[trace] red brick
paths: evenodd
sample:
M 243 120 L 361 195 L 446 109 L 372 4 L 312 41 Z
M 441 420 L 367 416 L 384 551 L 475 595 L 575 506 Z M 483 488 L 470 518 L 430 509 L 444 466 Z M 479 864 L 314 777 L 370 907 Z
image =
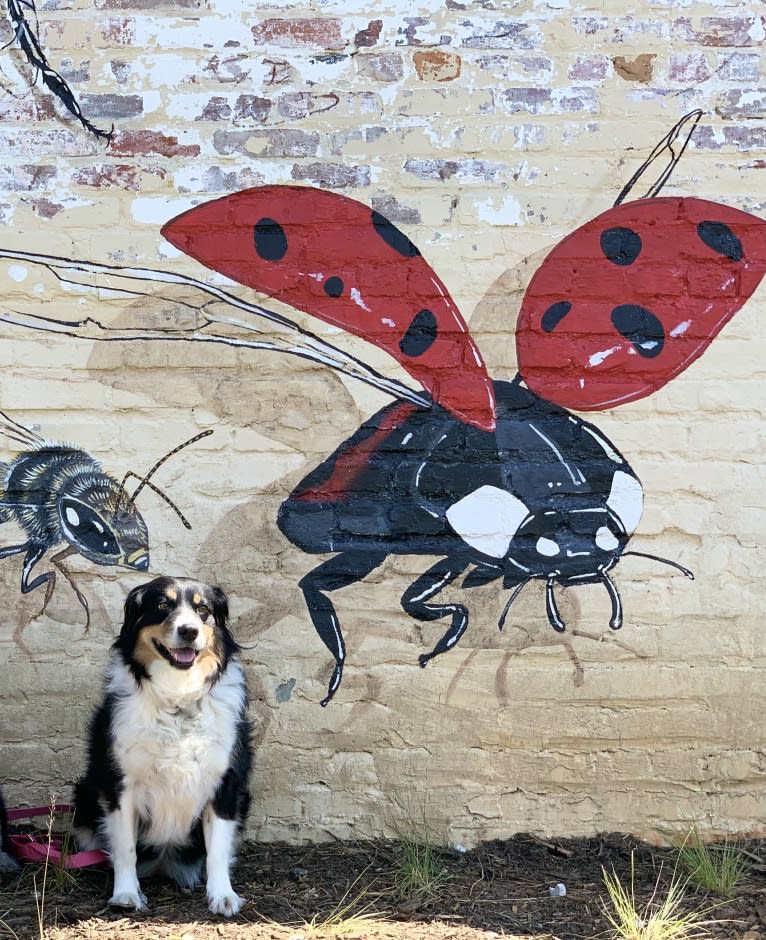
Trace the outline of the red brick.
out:
M 691 53 L 676 53 L 671 55 L 670 59 L 668 77 L 671 82 L 692 83 L 703 81 L 710 77 L 711 71 L 709 63 L 704 53 L 699 52 Z
M 140 169 L 132 165 L 122 164 L 96 164 L 81 168 L 73 174 L 72 179 L 73 184 L 88 186 L 96 188 L 116 188 L 124 190 L 139 191 L 141 173 Z
M 324 49 L 340 49 L 345 47 L 346 41 L 341 37 L 342 19 L 335 17 L 321 18 L 268 18 L 252 28 L 253 41 L 258 45 L 285 47 L 310 47 Z
M 371 20 L 367 28 L 357 32 L 354 39 L 354 44 L 357 48 L 364 47 L 370 47 L 376 45 L 381 33 L 382 27 L 382 20 Z
M 160 132 L 151 130 L 121 131 L 116 131 L 109 148 L 109 154 L 119 156 L 158 155 L 168 157 L 197 157 L 200 153 L 200 145 L 179 145 L 177 136 L 167 136 Z

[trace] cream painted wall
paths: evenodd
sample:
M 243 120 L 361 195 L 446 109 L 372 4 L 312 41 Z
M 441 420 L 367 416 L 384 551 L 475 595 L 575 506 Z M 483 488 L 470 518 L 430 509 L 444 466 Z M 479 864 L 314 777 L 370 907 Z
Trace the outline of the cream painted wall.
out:
M 597 584 L 559 594 L 569 631 L 562 639 L 548 626 L 541 582 L 526 587 L 503 634 L 496 622 L 508 594 L 496 585 L 447 595 L 468 605 L 472 622 L 458 647 L 420 670 L 416 660 L 443 633 L 443 623 L 420 624 L 403 613 L 398 597 L 434 558 L 394 556 L 366 580 L 334 595 L 349 651 L 344 682 L 331 705 L 320 709 L 332 662 L 309 620 L 297 582 L 318 562 L 289 543 L 276 528 L 276 510 L 295 484 L 389 399 L 329 370 L 275 352 L 188 344 L 110 343 L 40 333 L 0 320 L 0 409 L 48 439 L 78 443 L 118 481 L 129 470 L 141 474 L 176 444 L 209 427 L 215 432 L 163 466 L 155 479 L 193 525 L 190 532 L 157 496 L 144 490 L 138 501 L 150 533 L 153 573 L 186 573 L 217 581 L 231 594 L 234 631 L 245 648 L 258 742 L 250 834 L 261 839 L 315 840 L 380 835 L 421 799 L 439 832 L 466 845 L 520 831 L 574 835 L 617 829 L 641 834 L 694 819 L 710 831 L 763 831 L 766 756 L 763 624 L 765 335 L 762 287 L 689 370 L 648 399 L 591 417 L 627 458 L 646 488 L 646 509 L 631 547 L 671 558 L 695 571 L 695 582 L 640 558 L 624 558 L 614 573 L 626 610 L 622 632 L 608 630 L 609 600 Z M 712 199 L 766 217 L 764 18 L 760 2 L 631 2 L 399 3 L 74 0 L 39 5 L 40 32 L 50 60 L 71 83 L 88 118 L 116 131 L 109 147 L 83 130 L 31 77 L 12 45 L 0 57 L 5 93 L 0 96 L 0 247 L 114 265 L 151 267 L 221 282 L 161 239 L 161 224 L 198 202 L 264 183 L 300 183 L 334 189 L 377 208 L 410 236 L 445 283 L 470 323 L 495 378 L 515 375 L 513 331 L 522 287 L 554 243 L 612 204 L 621 187 L 682 113 L 702 108 L 700 129 L 664 193 Z M 10 805 L 66 797 L 83 761 L 83 735 L 126 591 L 145 576 L 72 558 L 66 563 L 91 606 L 92 625 L 85 635 L 83 609 L 63 577 L 41 617 L 45 588 L 21 595 L 21 555 L 0 560 L 5 616 L 0 632 L 0 778 Z M 119 328 L 200 322 L 192 300 L 177 287 L 154 287 L 150 297 L 124 296 L 102 277 L 91 290 L 68 290 L 41 265 L 0 261 L 3 313 L 70 319 L 93 317 Z M 400 380 L 404 374 L 383 353 L 274 303 L 270 304 Z M 19 544 L 21 533 L 9 522 L 0 526 L 0 545 Z M 20 448 L 3 438 L 0 459 L 9 461 Z

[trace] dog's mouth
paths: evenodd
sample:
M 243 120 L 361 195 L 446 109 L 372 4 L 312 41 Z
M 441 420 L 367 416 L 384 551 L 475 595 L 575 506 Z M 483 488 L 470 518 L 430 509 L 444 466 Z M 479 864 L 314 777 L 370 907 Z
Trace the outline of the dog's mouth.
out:
M 162 644 L 157 639 L 153 639 L 154 646 L 163 658 L 167 661 L 174 667 L 180 669 L 189 669 L 195 663 L 197 656 L 197 652 L 193 646 L 188 646 L 173 648 L 169 648 Z

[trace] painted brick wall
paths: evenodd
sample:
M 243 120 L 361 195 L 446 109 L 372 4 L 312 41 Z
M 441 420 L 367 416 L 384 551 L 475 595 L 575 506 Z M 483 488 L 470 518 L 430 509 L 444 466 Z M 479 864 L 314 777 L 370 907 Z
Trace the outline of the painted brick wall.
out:
M 296 483 L 389 399 L 322 366 L 271 351 L 178 343 L 100 343 L 0 322 L 0 409 L 51 440 L 76 442 L 119 481 L 128 470 L 141 475 L 176 444 L 209 427 L 215 432 L 163 466 L 154 480 L 189 519 L 191 530 L 152 492 L 138 498 L 150 533 L 153 573 L 190 573 L 222 583 L 232 597 L 234 631 L 245 647 L 258 745 L 251 832 L 256 838 L 301 840 L 378 835 L 420 799 L 444 837 L 467 844 L 521 830 L 572 835 L 620 828 L 641 834 L 694 819 L 711 831 L 763 831 L 766 762 L 763 607 L 765 298 L 760 289 L 692 367 L 652 397 L 591 417 L 629 461 L 647 491 L 645 513 L 631 546 L 693 568 L 696 581 L 643 558 L 624 558 L 612 575 L 624 602 L 625 624 L 619 635 L 608 630 L 609 600 L 600 584 L 558 593 L 568 633 L 558 636 L 546 622 L 543 582 L 524 588 L 502 633 L 496 623 L 508 595 L 497 583 L 445 596 L 468 605 L 472 622 L 458 646 L 420 670 L 416 663 L 446 628 L 410 619 L 399 606 L 400 595 L 435 559 L 400 555 L 334 597 L 349 651 L 344 682 L 331 705 L 320 709 L 332 664 L 308 617 L 297 582 L 319 561 L 287 542 L 276 527 L 277 509 Z M 515 375 L 514 327 L 523 287 L 554 243 L 611 205 L 624 184 L 681 115 L 697 107 L 705 112 L 692 144 L 663 192 L 711 199 L 766 217 L 763 42 L 766 18 L 756 0 L 520 3 L 274 3 L 188 0 L 53 0 L 39 5 L 40 36 L 50 60 L 72 86 L 88 119 L 115 132 L 109 147 L 83 130 L 33 78 L 3 26 L 0 162 L 0 247 L 106 264 L 151 267 L 223 283 L 159 236 L 162 223 L 201 201 L 266 183 L 296 183 L 338 191 L 372 206 L 407 233 L 439 275 L 468 319 L 495 379 Z M 91 625 L 63 575 L 42 615 L 45 587 L 21 594 L 21 555 L 0 559 L 5 616 L 0 632 L 0 777 L 10 804 L 65 796 L 83 763 L 82 737 L 125 594 L 142 576 L 73 557 L 64 562 L 90 605 Z M 136 283 L 137 297 L 94 275 L 91 289 L 68 289 L 43 265 L 1 261 L 2 311 L 13 318 L 96 319 L 119 330 L 200 325 L 200 304 L 178 287 Z M 270 305 L 395 378 L 402 369 L 361 342 L 274 303 Z M 0 525 L 0 545 L 20 545 L 25 535 L 9 521 Z M 3 438 L 1 459 L 11 460 L 19 446 Z

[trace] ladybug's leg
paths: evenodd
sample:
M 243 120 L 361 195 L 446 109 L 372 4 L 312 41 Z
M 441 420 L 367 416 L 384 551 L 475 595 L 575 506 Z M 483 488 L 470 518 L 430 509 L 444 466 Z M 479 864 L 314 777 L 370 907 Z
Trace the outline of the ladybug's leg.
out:
M 407 589 L 401 599 L 402 606 L 407 613 L 418 620 L 427 621 L 437 620 L 450 615 L 452 619 L 451 625 L 430 653 L 420 655 L 418 661 L 422 669 L 429 660 L 455 646 L 467 628 L 468 622 L 468 612 L 462 604 L 430 604 L 426 603 L 462 573 L 468 565 L 468 561 L 452 558 L 448 558 L 439 562 L 428 570 Z
M 335 659 L 336 665 L 329 684 L 327 696 L 319 703 L 324 707 L 330 701 L 340 685 L 345 657 L 345 645 L 334 606 L 323 592 L 338 590 L 362 579 L 384 561 L 387 553 L 383 552 L 369 552 L 349 551 L 336 556 L 313 570 L 300 581 L 299 585 L 303 591 L 307 607 L 317 633 Z

